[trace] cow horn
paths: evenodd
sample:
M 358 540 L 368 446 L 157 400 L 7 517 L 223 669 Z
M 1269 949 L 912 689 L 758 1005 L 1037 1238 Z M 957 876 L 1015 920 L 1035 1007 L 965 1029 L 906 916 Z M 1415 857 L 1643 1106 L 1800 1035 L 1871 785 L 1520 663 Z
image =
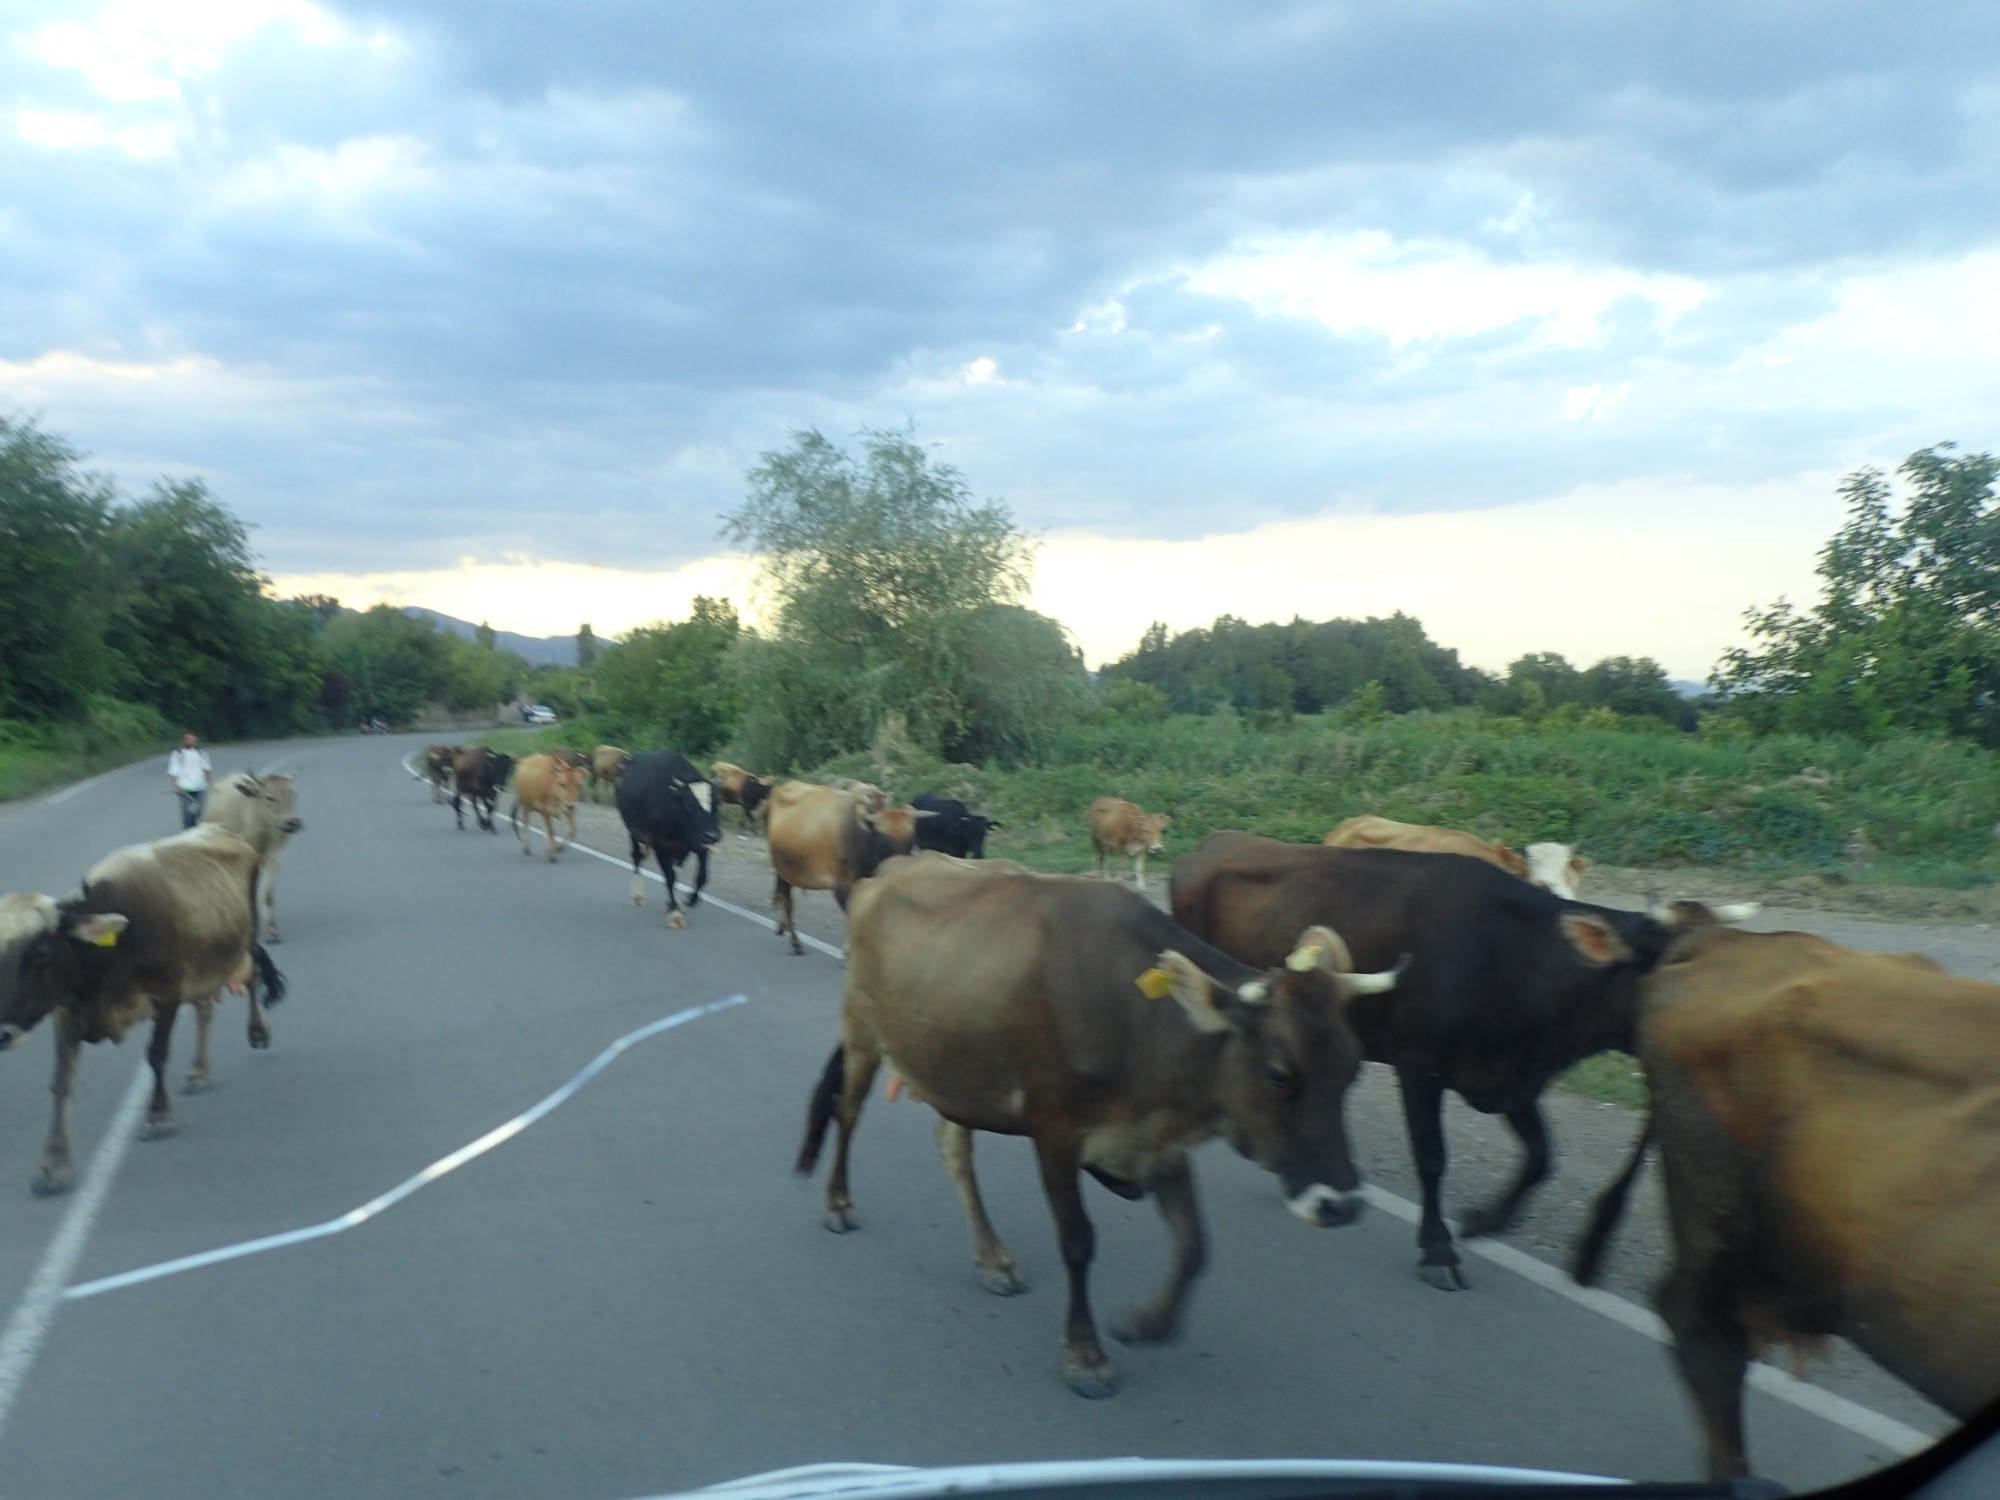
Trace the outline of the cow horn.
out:
M 1712 906 L 1711 910 L 1718 921 L 1725 923 L 1736 923 L 1744 921 L 1756 915 L 1761 908 L 1761 903 L 1753 901 Z
M 1343 976 L 1343 986 L 1350 995 L 1361 995 L 1385 993 L 1396 988 L 1411 961 L 1411 955 L 1405 953 L 1390 970 L 1374 973 L 1356 973 Z
M 1260 1006 L 1266 1004 L 1269 998 L 1269 986 L 1264 980 L 1253 980 L 1240 985 L 1236 991 L 1237 999 L 1246 1005 Z

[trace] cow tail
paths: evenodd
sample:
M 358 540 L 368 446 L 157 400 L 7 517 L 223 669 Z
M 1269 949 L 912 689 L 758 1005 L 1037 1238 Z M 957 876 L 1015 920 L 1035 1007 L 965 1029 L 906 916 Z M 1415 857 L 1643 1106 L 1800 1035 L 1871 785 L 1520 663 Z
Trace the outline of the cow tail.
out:
M 283 1000 L 287 992 L 287 981 L 263 945 L 253 941 L 252 948 L 252 958 L 264 991 L 263 1004 L 268 1007 L 274 1007 Z
M 1623 1215 L 1631 1187 L 1643 1163 L 1652 1142 L 1652 1119 L 1649 1114 L 1626 1165 L 1598 1198 L 1584 1233 L 1577 1243 L 1572 1265 L 1572 1277 L 1580 1285 L 1589 1286 L 1595 1281 L 1611 1237 Z
M 510 806 L 510 829 L 518 834 L 519 830 L 518 819 L 518 814 L 520 803 L 517 795 Z
M 830 1125 L 840 1105 L 844 1089 L 845 1073 L 844 1044 L 837 1044 L 830 1056 L 810 1101 L 805 1135 L 794 1166 L 797 1175 L 808 1177 L 814 1172 Z

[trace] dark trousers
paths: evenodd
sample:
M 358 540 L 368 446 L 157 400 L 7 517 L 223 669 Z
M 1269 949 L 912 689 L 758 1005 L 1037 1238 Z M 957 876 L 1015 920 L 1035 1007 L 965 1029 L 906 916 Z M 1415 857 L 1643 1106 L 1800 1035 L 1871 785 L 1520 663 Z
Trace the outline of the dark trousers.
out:
M 184 829 L 191 829 L 196 826 L 202 812 L 206 795 L 206 789 L 192 791 L 182 790 L 178 792 Z

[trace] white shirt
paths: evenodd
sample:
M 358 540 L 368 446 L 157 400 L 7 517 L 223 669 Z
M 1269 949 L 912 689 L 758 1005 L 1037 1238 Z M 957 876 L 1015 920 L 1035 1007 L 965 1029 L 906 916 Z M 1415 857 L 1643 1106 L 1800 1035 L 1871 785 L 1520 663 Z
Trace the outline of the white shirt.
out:
M 203 749 L 182 747 L 175 750 L 169 756 L 167 771 L 178 789 L 191 792 L 204 789 L 207 785 L 211 766 L 210 759 Z

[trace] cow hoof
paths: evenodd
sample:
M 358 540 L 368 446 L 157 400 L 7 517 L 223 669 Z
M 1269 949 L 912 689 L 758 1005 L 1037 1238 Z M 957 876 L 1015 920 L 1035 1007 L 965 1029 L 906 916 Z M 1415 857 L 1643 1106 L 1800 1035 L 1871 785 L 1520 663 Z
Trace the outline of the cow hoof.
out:
M 685 917 L 680 911 L 675 911 L 669 916 L 667 924 L 670 929 L 677 930 L 684 930 L 687 925 Z
M 266 935 L 265 940 L 268 944 L 275 945 L 279 944 L 283 941 L 281 935 L 277 928 L 272 927 Z
M 140 1130 L 140 1140 L 150 1141 L 172 1137 L 178 1130 L 177 1124 L 170 1118 L 167 1119 L 148 1119 Z
M 982 1286 L 991 1293 L 998 1296 L 1012 1296 L 1024 1293 L 1028 1290 L 1028 1285 L 1015 1266 L 1008 1265 L 999 1267 L 981 1268 L 980 1279 Z
M 70 1185 L 70 1174 L 68 1168 L 54 1168 L 44 1167 L 37 1176 L 31 1186 L 33 1194 L 40 1197 L 56 1196 L 68 1192 Z
M 184 1080 L 183 1091 L 184 1095 L 194 1095 L 208 1091 L 213 1087 L 212 1078 L 206 1074 L 191 1074 Z
M 1072 1362 L 1065 1362 L 1064 1379 L 1074 1393 L 1087 1399 L 1102 1399 L 1113 1395 L 1118 1386 L 1115 1371 L 1108 1361 L 1089 1365 Z
M 1114 1338 L 1127 1345 L 1157 1344 L 1171 1342 L 1178 1332 L 1172 1320 L 1148 1308 L 1134 1307 L 1113 1321 L 1111 1329 Z
M 636 908 L 642 908 L 646 905 L 643 897 L 639 896 L 632 897 L 631 904 Z
M 247 1035 L 250 1047 L 255 1050 L 266 1050 L 271 1046 L 272 1036 L 267 1026 L 254 1025 L 249 1028 Z
M 824 1216 L 823 1223 L 828 1231 L 837 1234 L 852 1232 L 860 1227 L 858 1222 L 851 1208 L 828 1209 Z
M 1448 1265 L 1420 1264 L 1417 1274 L 1425 1283 L 1436 1289 L 1449 1292 L 1469 1288 L 1469 1283 L 1460 1267 L 1455 1264 Z

